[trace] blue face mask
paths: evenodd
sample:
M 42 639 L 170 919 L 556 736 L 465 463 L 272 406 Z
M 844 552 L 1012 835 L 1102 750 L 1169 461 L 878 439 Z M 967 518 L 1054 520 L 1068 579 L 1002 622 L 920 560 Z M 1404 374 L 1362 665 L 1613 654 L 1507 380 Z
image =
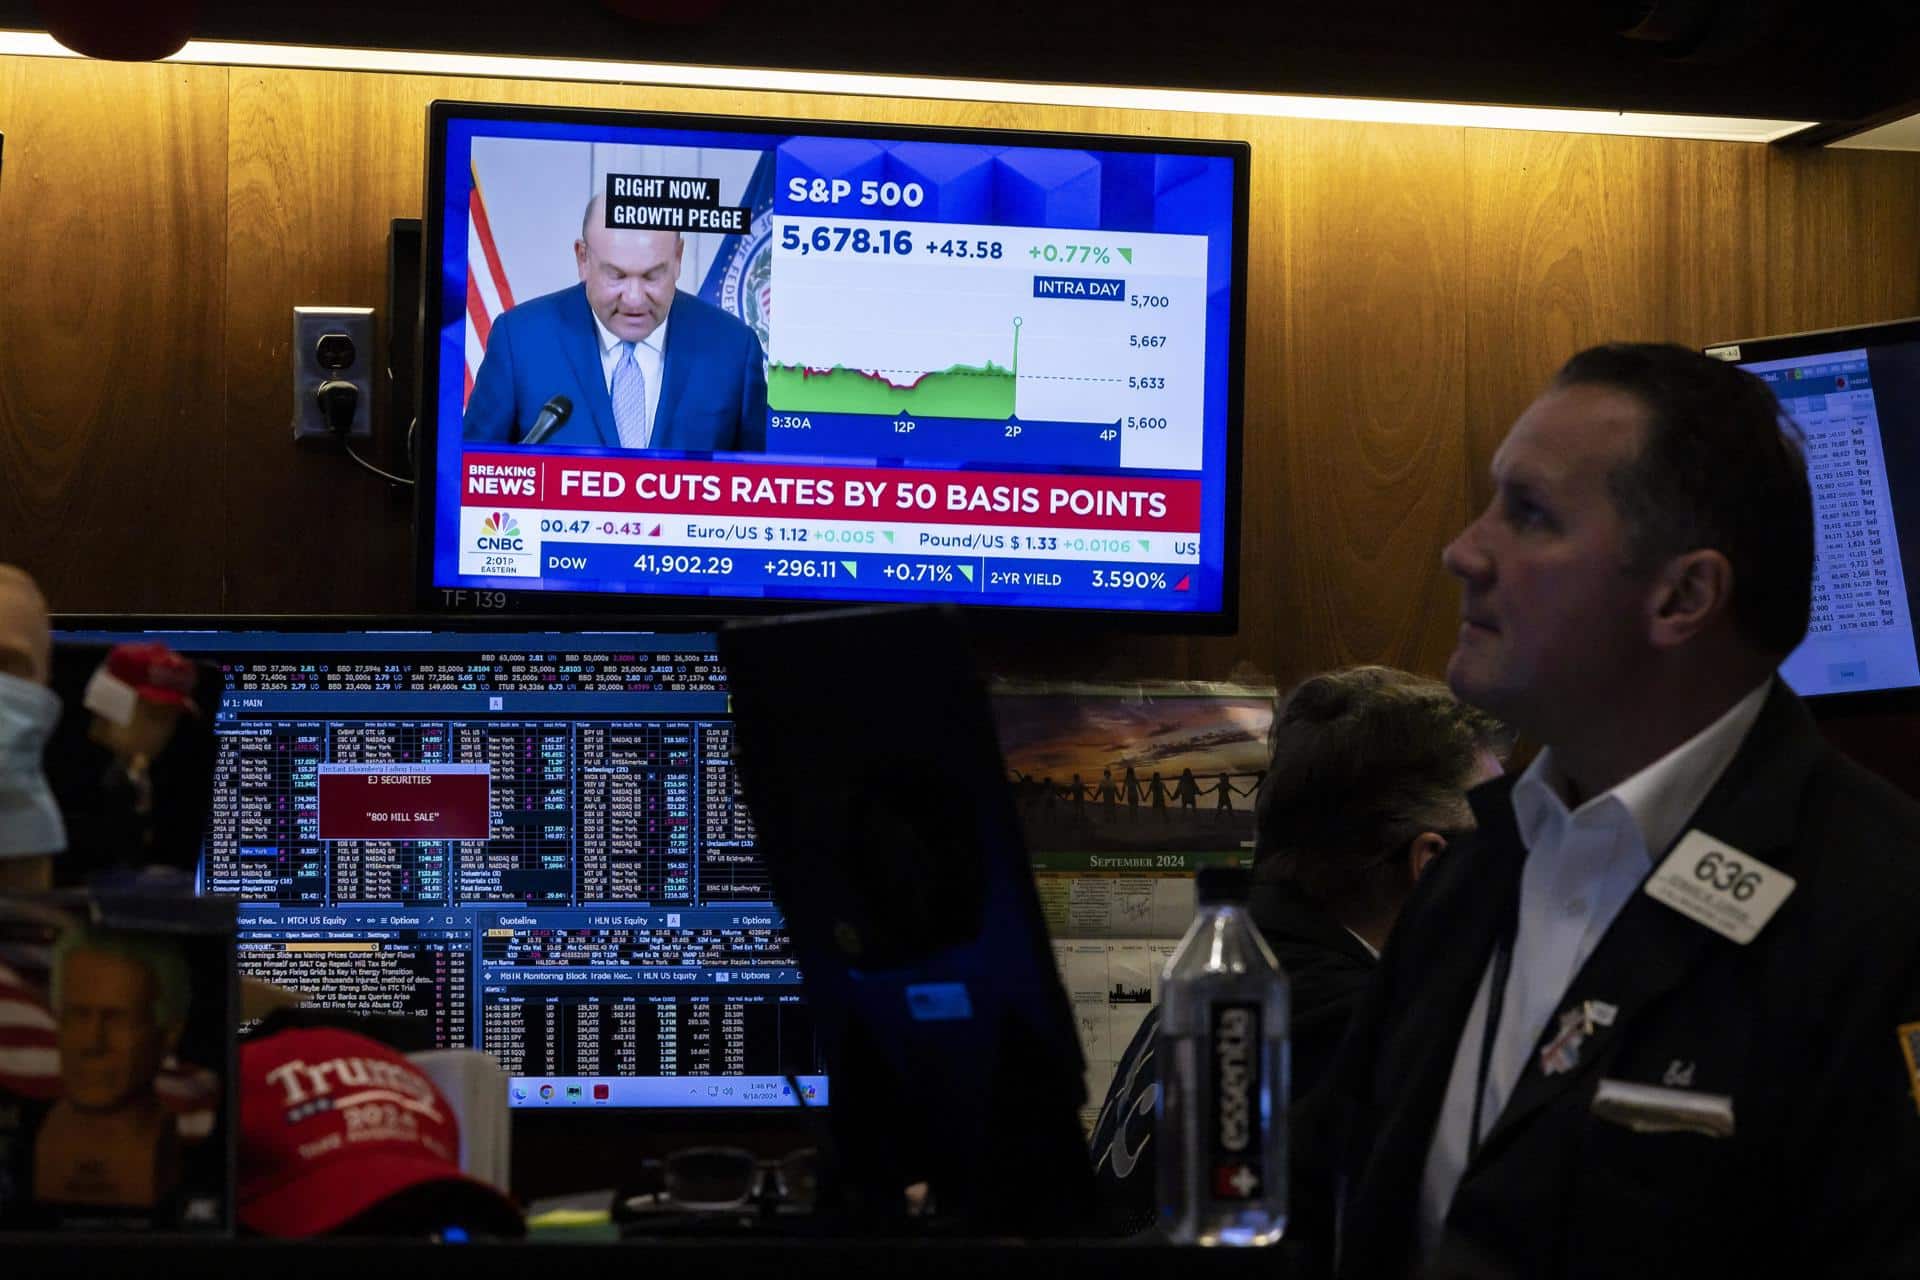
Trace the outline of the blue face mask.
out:
M 0 674 L 0 857 L 58 853 L 66 848 L 66 834 L 61 814 L 43 770 L 44 748 L 61 714 L 61 701 L 50 689 L 16 676 Z

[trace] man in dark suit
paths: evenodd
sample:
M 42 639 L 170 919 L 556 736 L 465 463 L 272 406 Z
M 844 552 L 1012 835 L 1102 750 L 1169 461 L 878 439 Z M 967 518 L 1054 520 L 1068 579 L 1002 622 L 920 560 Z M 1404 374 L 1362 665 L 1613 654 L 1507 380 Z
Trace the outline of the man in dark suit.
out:
M 463 436 L 468 442 L 521 443 L 553 396 L 564 396 L 573 406 L 565 421 L 539 442 L 549 445 L 700 451 L 761 451 L 765 446 L 766 388 L 763 350 L 751 329 L 734 316 L 676 288 L 684 246 L 679 232 L 607 227 L 602 196 L 596 195 L 588 206 L 574 250 L 581 284 L 533 299 L 503 312 L 493 325 L 464 415 Z
M 1742 371 L 1677 347 L 1619 345 L 1581 352 L 1517 421 L 1494 457 L 1492 505 L 1444 551 L 1444 564 L 1463 584 L 1462 622 L 1447 673 L 1453 689 L 1545 745 L 1526 772 L 1472 793 L 1479 831 L 1422 880 L 1400 920 L 1330 1078 L 1346 1137 L 1332 1144 L 1340 1200 L 1336 1266 L 1341 1276 L 1920 1275 L 1920 1076 L 1920 807 L 1834 753 L 1774 669 L 1806 634 L 1813 568 L 1813 510 L 1802 452 L 1766 386 Z
M 1465 789 L 1499 773 L 1513 738 L 1496 720 L 1460 702 L 1439 682 L 1384 667 L 1362 666 L 1314 676 L 1292 690 L 1275 719 L 1270 762 L 1256 800 L 1255 885 L 1248 909 L 1290 981 L 1293 1098 L 1311 1095 L 1372 975 L 1378 953 L 1413 885 L 1471 819 Z M 1158 1010 L 1146 1018 L 1123 1055 L 1092 1138 L 1100 1212 L 1110 1230 L 1126 1234 L 1151 1226 L 1156 1218 L 1154 1117 L 1159 1075 L 1154 1055 Z

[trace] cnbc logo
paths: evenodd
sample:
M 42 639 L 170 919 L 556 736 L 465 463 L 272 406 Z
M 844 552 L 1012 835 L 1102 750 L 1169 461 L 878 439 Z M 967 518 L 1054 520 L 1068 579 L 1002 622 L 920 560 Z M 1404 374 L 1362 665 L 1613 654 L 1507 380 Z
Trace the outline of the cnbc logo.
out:
M 493 512 L 483 522 L 481 532 L 476 541 L 477 548 L 482 551 L 507 551 L 518 552 L 526 550 L 520 527 L 511 513 Z

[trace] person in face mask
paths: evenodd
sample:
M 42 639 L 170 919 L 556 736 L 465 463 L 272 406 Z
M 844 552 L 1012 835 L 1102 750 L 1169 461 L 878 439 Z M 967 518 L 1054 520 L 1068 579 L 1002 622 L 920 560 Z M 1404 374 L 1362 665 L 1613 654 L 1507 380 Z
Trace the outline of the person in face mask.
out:
M 50 623 L 45 599 L 30 576 L 14 566 L 0 564 L 0 889 L 44 889 L 51 885 L 52 856 L 66 848 L 66 830 L 43 768 L 43 751 L 60 715 L 61 703 L 48 686 L 51 649 Z

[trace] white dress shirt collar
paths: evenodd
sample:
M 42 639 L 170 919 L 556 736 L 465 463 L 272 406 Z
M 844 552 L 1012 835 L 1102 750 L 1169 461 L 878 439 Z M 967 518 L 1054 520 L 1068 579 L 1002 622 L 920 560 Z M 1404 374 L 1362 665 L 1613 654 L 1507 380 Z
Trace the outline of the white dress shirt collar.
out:
M 1565 783 L 1550 747 L 1543 749 L 1515 784 L 1512 801 L 1520 835 L 1529 851 L 1556 817 L 1575 820 L 1615 803 L 1625 808 L 1639 830 L 1649 859 L 1658 857 L 1680 834 L 1683 826 L 1730 763 L 1760 713 L 1771 686 L 1771 676 L 1698 734 L 1597 797 L 1592 797 L 1570 812 L 1564 799 Z
M 597 313 L 591 312 L 598 337 L 600 356 L 610 379 L 612 365 L 617 363 L 620 344 L 625 341 L 612 333 L 604 324 Z M 671 314 L 661 320 L 647 338 L 637 341 L 635 345 L 636 359 L 644 359 L 647 352 L 651 353 L 655 360 L 664 360 L 665 339 Z

